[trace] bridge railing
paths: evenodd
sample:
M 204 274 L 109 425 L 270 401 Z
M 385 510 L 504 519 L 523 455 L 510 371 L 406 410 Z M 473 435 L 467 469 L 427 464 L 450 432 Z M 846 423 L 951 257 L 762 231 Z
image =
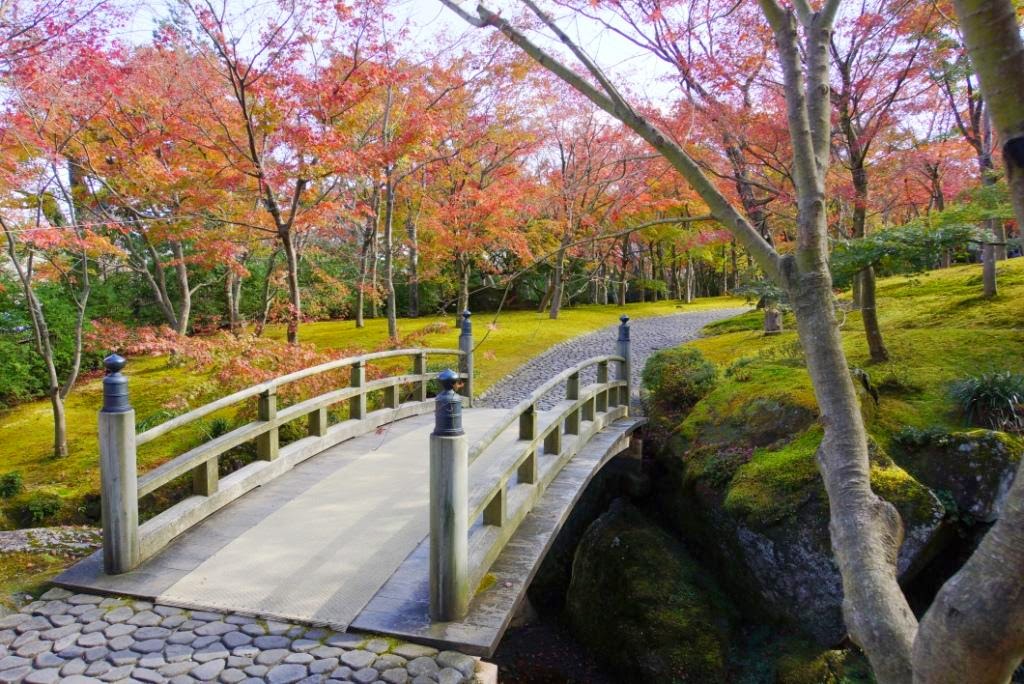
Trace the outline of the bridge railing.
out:
M 631 390 L 628 316 L 622 317 L 617 344 L 617 354 L 598 356 L 580 362 L 548 380 L 508 412 L 470 447 L 461 428 L 460 406 L 450 386 L 456 378 L 441 376 L 446 391 L 438 395 L 435 431 L 431 437 L 430 565 L 431 613 L 435 620 L 448 621 L 464 617 L 474 592 L 513 534 L 561 470 L 595 434 L 617 419 L 628 416 Z M 566 385 L 565 399 L 546 412 L 539 411 L 538 402 L 564 381 Z M 500 450 L 488 454 L 470 489 L 469 466 L 487 450 L 498 445 Z M 517 439 L 511 443 L 497 444 L 504 433 L 517 424 Z M 581 373 L 596 366 L 596 381 L 581 386 Z M 610 367 L 616 370 L 614 379 L 609 376 Z
M 427 400 L 428 383 L 440 374 L 428 371 L 428 356 L 458 357 L 460 372 L 453 376 L 463 381 L 461 401 L 472 404 L 472 337 L 468 311 L 464 313 L 458 349 L 415 348 L 392 350 L 339 359 L 284 375 L 236 392 L 136 434 L 134 412 L 129 403 L 123 358 L 113 355 L 105 359 L 104 405 L 99 415 L 101 482 L 105 571 L 110 574 L 126 572 L 159 551 L 177 535 L 239 497 L 334 444 L 370 432 L 384 424 L 432 410 L 435 404 Z M 258 402 L 256 419 L 199 445 L 144 474 L 137 476 L 136 448 L 201 419 L 254 398 Z M 278 388 L 301 380 L 349 367 L 349 384 L 283 408 L 277 407 Z M 191 495 L 144 523 L 139 525 L 139 499 L 191 473 Z M 255 440 L 256 460 L 221 478 L 219 472 L 219 457 L 233 448 Z M 369 362 L 411 356 L 412 371 L 368 381 L 365 372 Z M 306 436 L 281 447 L 279 430 L 286 424 L 306 418 Z M 347 402 L 348 419 L 330 425 L 328 409 Z M 368 394 L 382 392 L 381 408 L 368 412 Z M 401 401 L 400 387 L 412 386 L 412 400 Z

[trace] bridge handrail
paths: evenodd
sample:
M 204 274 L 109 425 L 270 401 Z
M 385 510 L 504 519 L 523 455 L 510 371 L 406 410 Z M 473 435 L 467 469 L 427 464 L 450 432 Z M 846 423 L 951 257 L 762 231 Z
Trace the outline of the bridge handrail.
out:
M 462 381 L 460 401 L 472 405 L 473 367 L 473 338 L 469 311 L 463 312 L 457 348 L 407 348 L 381 351 L 337 359 L 273 378 L 220 398 L 142 432 L 137 432 L 128 390 L 128 378 L 121 372 L 127 360 L 115 354 L 106 358 L 102 409 L 99 413 L 99 433 L 103 531 L 104 569 L 110 575 L 130 571 L 166 546 L 177 536 L 219 509 L 337 443 L 368 433 L 396 420 L 433 411 L 434 403 L 427 400 L 428 383 L 440 374 L 428 371 L 428 356 L 458 357 L 458 372 L 450 376 Z M 258 400 L 256 419 L 200 444 L 140 476 L 137 467 L 137 446 L 253 397 Z M 349 384 L 278 409 L 277 390 L 283 385 L 348 366 L 351 372 Z M 139 498 L 191 473 L 191 494 L 140 525 Z M 221 477 L 219 469 L 220 455 L 255 439 L 256 459 Z M 413 357 L 413 368 L 366 382 L 367 362 L 397 357 Z M 284 445 L 280 445 L 280 427 L 307 417 L 306 433 Z M 347 400 L 350 408 L 346 419 L 331 424 L 328 408 Z M 381 406 L 368 410 L 368 394 L 383 391 Z M 413 395 L 403 401 L 401 386 L 413 385 Z
M 591 438 L 619 419 L 628 417 L 631 398 L 631 359 L 628 317 L 621 316 L 615 354 L 600 355 L 579 362 L 552 377 L 512 408 L 470 447 L 461 424 L 461 415 L 453 394 L 454 379 L 440 379 L 446 390 L 438 395 L 435 427 L 430 444 L 430 615 L 437 621 L 461 620 L 491 566 L 555 478 Z M 557 404 L 554 411 L 542 417 L 536 406 L 539 400 L 565 380 L 565 399 Z M 580 387 L 581 372 L 596 365 L 596 382 Z M 517 433 L 498 440 L 518 421 Z M 609 375 L 610 364 L 617 366 L 614 379 Z M 470 463 L 476 473 L 470 478 Z
M 138 434 L 135 439 L 137 447 L 145 444 L 169 432 L 230 406 L 278 388 L 283 385 L 326 372 L 378 359 L 418 355 L 422 353 L 433 355 L 462 356 L 465 352 L 458 349 L 407 348 L 376 352 L 333 360 L 271 379 L 213 401 L 167 421 Z
M 625 363 L 624 357 L 616 355 L 604 355 L 593 357 L 580 362 L 575 365 L 564 370 L 543 384 L 507 412 L 505 416 L 472 445 L 469 451 L 469 458 L 471 463 L 524 413 L 535 406 L 536 402 L 562 382 L 567 380 L 572 376 L 591 366 L 595 366 L 601 363 L 616 362 Z
M 592 383 L 580 389 L 578 398 L 574 400 L 565 400 L 556 407 L 558 414 L 543 427 L 536 429 L 534 437 L 524 437 L 521 429 L 519 440 L 514 443 L 511 459 L 506 457 L 489 488 L 470 491 L 468 521 L 472 524 L 485 510 L 499 492 L 507 485 L 512 473 L 517 471 L 526 459 L 556 430 L 560 430 L 566 421 L 602 394 L 626 386 L 625 380 L 612 380 L 605 382 Z M 590 413 L 612 413 L 617 405 L 613 399 Z M 587 415 L 583 419 L 593 422 L 595 415 Z

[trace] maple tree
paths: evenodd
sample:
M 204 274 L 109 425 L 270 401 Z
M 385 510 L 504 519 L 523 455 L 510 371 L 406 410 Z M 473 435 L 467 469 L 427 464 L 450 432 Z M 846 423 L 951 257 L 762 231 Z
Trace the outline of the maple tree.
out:
M 104 105 L 106 97 L 98 86 L 107 74 L 107 54 L 86 25 L 73 16 L 62 24 L 38 17 L 31 19 L 20 40 L 8 37 L 6 82 L 8 99 L 0 120 L 0 224 L 10 265 L 21 289 L 22 305 L 29 313 L 33 345 L 45 368 L 47 392 L 54 420 L 54 457 L 68 455 L 65 403 L 81 372 L 83 338 L 95 260 L 115 250 L 89 223 L 83 202 L 88 191 L 78 153 L 79 136 Z M 52 283 L 75 310 L 71 356 L 65 368 L 59 368 L 48 316 L 38 289 L 45 283 Z M 31 36 L 41 24 L 59 31 L 50 40 Z M 69 78 L 67 66 L 75 63 L 91 66 Z M 48 13 L 51 7 L 45 6 L 38 11 Z

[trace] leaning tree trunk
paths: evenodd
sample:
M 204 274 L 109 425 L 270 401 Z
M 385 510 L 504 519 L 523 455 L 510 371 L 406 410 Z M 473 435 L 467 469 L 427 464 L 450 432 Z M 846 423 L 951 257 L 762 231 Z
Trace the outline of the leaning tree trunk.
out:
M 1024 124 L 1024 44 L 1021 40 L 1015 5 L 1011 0 L 954 0 L 971 63 L 979 79 L 982 92 L 992 122 L 1004 147 L 1003 159 L 1007 169 L 1007 179 L 1018 225 L 1024 225 Z
M 831 278 L 828 270 L 825 178 L 830 154 L 829 43 L 840 0 L 826 0 L 816 12 L 807 1 L 783 5 L 776 0 L 757 0 L 774 34 L 783 78 L 788 127 L 793 151 L 793 179 L 798 205 L 798 239 L 795 254 L 780 256 L 735 209 L 691 156 L 633 108 L 565 32 L 531 1 L 525 4 L 591 72 L 594 81 L 584 78 L 539 47 L 507 20 L 481 4 L 476 7 L 479 26 L 496 26 L 514 43 L 609 114 L 623 122 L 661 153 L 706 202 L 713 216 L 745 243 L 767 274 L 787 290 L 797 313 L 798 331 L 820 411 L 824 435 L 817 457 L 829 500 L 831 542 L 843 581 L 845 621 L 855 642 L 865 649 L 877 679 L 883 684 L 908 682 L 911 678 L 911 647 L 917 624 L 896 578 L 896 560 L 903 529 L 896 509 L 871 492 L 866 432 L 844 352 L 834 309 Z M 474 21 L 454 0 L 443 0 L 447 6 Z

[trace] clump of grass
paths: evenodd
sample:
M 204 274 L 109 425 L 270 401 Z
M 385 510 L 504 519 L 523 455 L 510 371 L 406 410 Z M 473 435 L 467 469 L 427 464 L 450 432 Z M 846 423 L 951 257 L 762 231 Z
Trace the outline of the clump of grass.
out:
M 0 476 L 0 498 L 9 499 L 21 493 L 24 488 L 24 484 L 23 477 L 20 471 L 12 471 Z
M 1024 431 L 1024 375 L 1002 370 L 967 377 L 952 384 L 951 395 L 962 413 L 973 425 L 1000 430 L 1018 432 Z

